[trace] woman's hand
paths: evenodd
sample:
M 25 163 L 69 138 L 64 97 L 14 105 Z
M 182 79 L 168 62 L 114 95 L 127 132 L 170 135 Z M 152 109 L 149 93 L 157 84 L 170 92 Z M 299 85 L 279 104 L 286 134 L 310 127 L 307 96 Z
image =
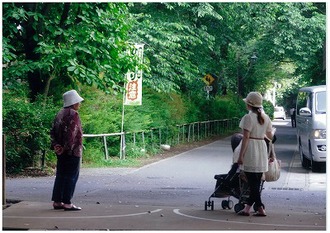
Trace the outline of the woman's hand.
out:
M 60 145 L 58 144 L 54 146 L 55 153 L 58 155 L 62 155 L 64 151 L 64 148 Z
M 237 161 L 238 164 L 241 165 L 243 164 L 243 160 L 242 156 L 239 156 L 238 160 Z

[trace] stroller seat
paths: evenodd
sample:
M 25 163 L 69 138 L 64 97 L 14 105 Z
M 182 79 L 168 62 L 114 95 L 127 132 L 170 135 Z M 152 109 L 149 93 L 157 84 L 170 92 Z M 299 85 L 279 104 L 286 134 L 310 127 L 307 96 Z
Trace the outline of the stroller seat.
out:
M 233 152 L 233 164 L 230 170 L 227 174 L 218 174 L 213 177 L 216 179 L 216 184 L 215 189 L 207 201 L 204 202 L 206 211 L 210 206 L 212 211 L 214 208 L 214 201 L 211 201 L 211 198 L 228 198 L 227 200 L 223 200 L 221 204 L 223 209 L 232 209 L 233 206 L 236 213 L 243 209 L 248 197 L 250 192 L 246 176 L 244 172 L 240 171 L 236 156 L 239 152 L 240 148 L 238 147 L 243 137 L 243 134 L 235 133 L 231 138 L 231 144 Z M 234 204 L 230 197 L 235 197 L 239 202 L 234 206 Z M 260 193 L 263 189 L 264 179 L 263 177 L 260 186 Z M 274 136 L 273 141 L 277 140 Z M 252 207 L 255 208 L 255 205 Z

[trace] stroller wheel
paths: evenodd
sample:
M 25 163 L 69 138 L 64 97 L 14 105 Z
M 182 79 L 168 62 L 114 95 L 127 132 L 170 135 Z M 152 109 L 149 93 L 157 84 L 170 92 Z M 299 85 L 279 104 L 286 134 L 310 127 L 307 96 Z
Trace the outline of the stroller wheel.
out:
M 208 210 L 208 207 L 211 207 L 211 210 L 214 210 L 214 201 L 205 201 L 204 205 L 204 209 L 205 211 Z
M 232 209 L 234 205 L 234 202 L 232 200 L 228 200 L 228 209 Z
M 229 201 L 225 200 L 224 199 L 221 203 L 222 208 L 224 209 L 229 208 Z
M 237 203 L 234 207 L 234 211 L 237 213 L 244 209 L 245 205 L 242 203 Z

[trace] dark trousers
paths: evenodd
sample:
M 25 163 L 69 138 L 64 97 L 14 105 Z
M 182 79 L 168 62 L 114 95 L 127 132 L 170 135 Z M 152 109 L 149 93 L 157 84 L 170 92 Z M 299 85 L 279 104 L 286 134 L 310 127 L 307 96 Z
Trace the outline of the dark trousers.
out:
M 261 196 L 260 189 L 262 174 L 264 173 L 256 173 L 248 172 L 244 172 L 246 175 L 248 182 L 250 190 L 250 194 L 248 199 L 247 200 L 247 204 L 251 206 L 254 204 L 255 204 L 255 206 L 259 208 L 259 207 L 263 206 L 261 199 Z
M 291 123 L 293 128 L 297 127 L 296 126 L 296 119 L 295 115 L 291 115 Z
M 57 161 L 56 176 L 53 189 L 52 197 L 52 201 L 57 202 L 62 202 L 65 204 L 71 204 L 71 200 L 73 196 L 77 181 L 79 176 L 80 164 L 80 158 L 75 156 L 62 154 L 62 155 L 57 156 Z

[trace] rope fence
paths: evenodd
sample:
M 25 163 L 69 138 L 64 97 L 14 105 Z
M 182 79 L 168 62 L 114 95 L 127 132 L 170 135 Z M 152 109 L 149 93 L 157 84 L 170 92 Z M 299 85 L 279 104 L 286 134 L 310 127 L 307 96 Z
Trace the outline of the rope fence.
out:
M 83 134 L 83 137 L 87 138 L 98 137 L 102 137 L 103 141 L 105 159 L 109 160 L 109 154 L 107 141 L 107 137 L 119 137 L 120 143 L 120 159 L 125 159 L 127 146 L 139 147 L 145 151 L 147 147 L 151 149 L 160 149 L 162 145 L 167 145 L 174 146 L 180 144 L 198 141 L 214 136 L 222 136 L 238 128 L 239 118 L 233 118 L 231 119 L 227 119 L 207 121 L 197 122 L 169 127 L 155 128 L 148 130 L 133 132 L 126 132 L 102 134 Z

